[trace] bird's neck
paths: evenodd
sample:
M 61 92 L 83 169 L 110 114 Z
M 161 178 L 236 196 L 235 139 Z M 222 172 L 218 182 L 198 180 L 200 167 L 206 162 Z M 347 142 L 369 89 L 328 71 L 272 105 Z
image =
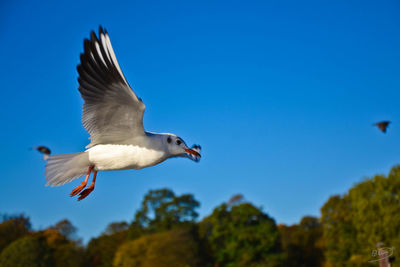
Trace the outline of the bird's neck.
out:
M 154 145 L 154 149 L 161 150 L 165 150 L 165 145 L 163 141 L 164 139 L 164 135 L 162 134 L 150 132 L 145 132 L 147 139 L 148 137 L 149 142 L 153 147 Z

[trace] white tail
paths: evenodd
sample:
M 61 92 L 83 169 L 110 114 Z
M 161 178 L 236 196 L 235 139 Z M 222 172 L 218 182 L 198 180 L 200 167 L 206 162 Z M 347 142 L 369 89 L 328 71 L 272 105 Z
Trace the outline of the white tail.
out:
M 59 186 L 67 183 L 73 180 L 86 174 L 90 165 L 87 152 L 82 152 L 80 153 L 73 153 L 67 154 L 51 155 L 48 159 L 45 168 L 45 174 L 47 182 L 46 185 Z

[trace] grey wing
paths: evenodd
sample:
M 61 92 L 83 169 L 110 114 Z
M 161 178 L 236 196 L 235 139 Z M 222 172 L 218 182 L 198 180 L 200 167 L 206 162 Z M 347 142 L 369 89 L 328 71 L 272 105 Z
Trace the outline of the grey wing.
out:
M 108 33 L 100 27 L 99 32 L 99 39 L 92 30 L 90 40 L 84 39 L 84 51 L 80 57 L 81 63 L 77 67 L 79 75 L 79 90 L 84 101 L 82 119 L 83 125 L 90 135 L 91 142 L 88 147 L 103 143 L 117 143 L 139 135 L 145 135 L 143 124 L 143 115 L 145 108 L 144 103 L 138 98 L 129 85 L 124 76 L 119 65 L 112 47 Z

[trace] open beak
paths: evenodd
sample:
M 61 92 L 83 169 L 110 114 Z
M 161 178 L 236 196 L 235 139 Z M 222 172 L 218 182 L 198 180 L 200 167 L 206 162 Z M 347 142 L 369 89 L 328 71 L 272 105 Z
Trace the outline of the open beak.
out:
M 187 149 L 189 148 L 185 149 L 185 152 L 195 156 L 197 157 L 201 157 L 201 155 L 197 152 L 192 149 Z

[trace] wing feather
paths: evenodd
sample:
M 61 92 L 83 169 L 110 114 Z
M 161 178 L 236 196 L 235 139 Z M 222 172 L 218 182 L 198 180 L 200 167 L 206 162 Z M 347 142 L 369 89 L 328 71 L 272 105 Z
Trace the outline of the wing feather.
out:
M 84 39 L 84 51 L 80 57 L 81 63 L 77 66 L 78 74 L 79 90 L 84 101 L 82 119 L 83 125 L 90 135 L 91 142 L 88 147 L 103 143 L 111 144 L 118 143 L 139 135 L 145 135 L 143 124 L 143 115 L 145 106 L 132 90 L 125 78 L 120 67 L 112 47 L 108 33 L 100 27 L 98 36 L 92 31 L 89 39 Z

